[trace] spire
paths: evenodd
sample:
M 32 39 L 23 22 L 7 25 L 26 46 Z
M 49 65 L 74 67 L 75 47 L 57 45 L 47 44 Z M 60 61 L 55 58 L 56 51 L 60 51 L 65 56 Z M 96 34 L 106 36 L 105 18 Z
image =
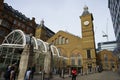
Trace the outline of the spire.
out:
M 85 5 L 84 7 L 84 11 L 88 11 L 88 7 Z
M 83 10 L 82 16 L 89 14 L 88 8 L 85 4 L 84 8 L 84 12 Z
M 41 26 L 44 26 L 44 20 L 42 19 L 40 23 Z

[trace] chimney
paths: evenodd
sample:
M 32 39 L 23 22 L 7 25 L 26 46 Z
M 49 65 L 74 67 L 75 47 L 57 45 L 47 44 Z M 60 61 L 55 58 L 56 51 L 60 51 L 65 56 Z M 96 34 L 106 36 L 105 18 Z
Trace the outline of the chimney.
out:
M 32 21 L 35 21 L 35 17 L 32 17 Z

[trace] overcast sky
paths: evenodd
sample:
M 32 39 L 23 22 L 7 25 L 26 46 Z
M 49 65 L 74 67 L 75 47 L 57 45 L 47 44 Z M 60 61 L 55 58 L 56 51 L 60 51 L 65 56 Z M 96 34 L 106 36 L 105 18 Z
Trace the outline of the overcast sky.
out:
M 46 26 L 50 29 L 55 32 L 58 32 L 60 30 L 66 31 L 71 33 L 77 36 L 80 36 L 81 38 L 81 24 L 79 16 L 81 16 L 81 15 L 83 11 L 83 7 L 86 5 L 88 6 L 89 10 L 89 12 L 93 14 L 94 20 L 94 27 L 95 35 L 96 45 L 99 42 L 103 42 L 108 40 L 104 37 L 101 36 L 104 34 L 103 32 L 107 33 L 109 37 L 108 36 L 109 41 L 111 41 L 115 40 L 114 31 L 113 32 L 113 27 L 109 10 L 108 5 L 108 0 L 5 0 L 4 2 L 11 6 L 16 10 L 17 10 L 25 15 L 29 18 L 35 17 L 36 19 L 36 23 L 37 21 L 38 25 L 43 18 L 45 22 L 45 26 Z

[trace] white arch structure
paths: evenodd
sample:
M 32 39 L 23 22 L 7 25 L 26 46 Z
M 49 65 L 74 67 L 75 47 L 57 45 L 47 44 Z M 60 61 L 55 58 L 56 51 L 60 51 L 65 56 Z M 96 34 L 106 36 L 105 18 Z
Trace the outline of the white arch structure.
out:
M 53 45 L 49 46 L 50 44 L 41 40 L 42 39 L 36 39 L 36 38 L 32 36 L 31 40 L 30 37 L 30 35 L 26 34 L 21 30 L 13 30 L 12 32 L 7 35 L 3 41 L 4 42 L 0 45 L 3 47 L 19 48 L 23 48 L 22 49 L 26 46 L 25 45 L 30 43 L 30 40 L 32 45 L 33 45 L 35 51 L 36 50 L 41 51 L 41 49 L 43 53 L 46 53 L 47 52 L 49 47 L 51 48 L 53 56 L 56 55 L 59 57 L 60 56 L 59 53 L 58 49 Z

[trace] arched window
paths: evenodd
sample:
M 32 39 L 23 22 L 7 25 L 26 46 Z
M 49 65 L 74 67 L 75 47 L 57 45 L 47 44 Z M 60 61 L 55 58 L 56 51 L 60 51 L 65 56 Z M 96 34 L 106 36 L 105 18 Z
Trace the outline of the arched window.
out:
M 104 54 L 104 60 L 105 68 L 107 69 L 109 67 L 108 62 L 108 55 L 106 54 Z
M 58 44 L 58 39 L 56 37 L 55 42 L 55 44 Z
M 78 55 L 78 63 L 79 67 L 81 64 L 82 66 L 81 55 Z
M 59 36 L 59 40 L 58 41 L 59 43 L 57 44 L 62 44 L 62 36 Z
M 55 43 L 52 39 L 52 44 L 55 45 Z
M 107 62 L 108 61 L 108 57 L 107 54 L 104 54 L 104 61 Z
M 62 37 L 62 44 L 65 44 L 65 39 L 66 38 Z
M 69 41 L 67 37 L 65 41 L 66 44 L 70 42 Z
M 75 58 L 73 57 L 71 57 L 71 65 L 75 65 Z
M 73 54 L 71 57 L 71 65 L 75 65 L 75 56 Z

